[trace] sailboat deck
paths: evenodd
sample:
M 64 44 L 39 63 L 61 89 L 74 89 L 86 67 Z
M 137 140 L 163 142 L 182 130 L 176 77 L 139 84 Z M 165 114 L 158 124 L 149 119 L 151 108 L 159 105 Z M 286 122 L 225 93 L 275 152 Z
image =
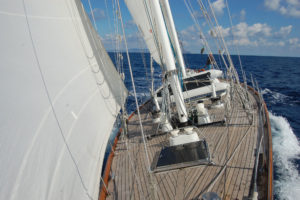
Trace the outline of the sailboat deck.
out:
M 249 95 L 253 120 L 251 120 L 242 106 L 237 97 L 233 98 L 234 106 L 228 111 L 226 124 L 214 124 L 193 129 L 198 133 L 200 139 L 205 138 L 208 144 L 213 163 L 209 165 L 201 165 L 190 167 L 155 173 L 149 173 L 149 167 L 145 152 L 143 140 L 137 115 L 134 115 L 129 122 L 128 129 L 128 136 L 120 136 L 115 152 L 115 156 L 112 163 L 111 174 L 111 179 L 108 185 L 109 194 L 106 199 L 195 199 L 199 199 L 205 192 L 215 192 L 223 199 L 243 199 L 248 197 L 251 189 L 251 185 L 255 162 L 255 153 L 257 138 L 259 127 L 258 118 L 257 101 L 253 95 Z M 155 155 L 160 152 L 163 146 L 168 146 L 169 134 L 163 134 L 147 138 L 147 147 L 149 154 L 150 165 L 154 165 Z M 151 114 L 149 111 L 150 104 L 147 104 L 141 108 L 141 116 L 145 135 L 152 135 L 157 132 L 158 124 L 153 124 Z M 208 113 L 213 116 L 215 121 L 224 119 L 225 113 L 224 108 L 219 109 L 210 109 Z

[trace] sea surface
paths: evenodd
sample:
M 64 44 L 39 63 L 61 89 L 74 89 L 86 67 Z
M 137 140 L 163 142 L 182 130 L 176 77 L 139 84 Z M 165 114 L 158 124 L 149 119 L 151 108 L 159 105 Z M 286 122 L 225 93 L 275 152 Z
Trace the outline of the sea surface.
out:
M 300 58 L 284 57 L 248 56 L 241 56 L 242 68 L 246 73 L 247 81 L 251 86 L 251 74 L 261 90 L 269 111 L 272 131 L 273 141 L 274 179 L 274 191 L 275 199 L 280 200 L 293 200 L 300 199 L 300 146 L 299 142 L 300 138 Z M 129 53 L 139 105 L 150 98 L 149 89 L 151 85 L 150 70 L 150 55 L 147 53 Z M 131 94 L 128 99 L 127 106 L 128 114 L 136 109 L 133 93 L 132 83 L 127 62 L 127 56 L 123 53 L 123 66 L 125 73 L 125 83 Z M 185 62 L 188 68 L 197 69 L 203 68 L 208 55 L 190 54 L 184 54 Z M 155 73 L 154 71 L 155 87 L 160 87 L 162 77 L 160 67 L 154 63 Z M 238 56 L 231 56 L 234 64 L 240 74 L 241 69 Z M 114 53 L 110 53 L 112 60 L 115 61 L 115 57 Z M 224 69 L 224 66 L 219 65 L 220 69 Z M 217 63 L 220 58 L 216 56 Z

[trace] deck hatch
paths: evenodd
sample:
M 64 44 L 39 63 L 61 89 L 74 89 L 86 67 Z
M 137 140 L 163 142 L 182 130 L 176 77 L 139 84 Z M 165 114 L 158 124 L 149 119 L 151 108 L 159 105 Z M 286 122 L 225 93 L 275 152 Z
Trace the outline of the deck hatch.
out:
M 156 172 L 174 169 L 186 167 L 193 166 L 201 164 L 208 164 L 210 160 L 210 158 L 207 144 L 205 140 L 201 140 L 201 141 L 181 145 L 164 147 L 159 154 L 157 154 L 156 158 L 154 161 L 154 169 L 152 169 Z

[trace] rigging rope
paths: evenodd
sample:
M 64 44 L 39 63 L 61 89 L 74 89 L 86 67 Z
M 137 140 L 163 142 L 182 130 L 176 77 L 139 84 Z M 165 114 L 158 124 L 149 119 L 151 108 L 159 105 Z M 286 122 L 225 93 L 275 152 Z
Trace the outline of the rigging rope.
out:
M 124 41 L 126 52 L 127 57 L 128 61 L 129 68 L 131 79 L 133 89 L 134 93 L 135 100 L 137 112 L 138 115 L 141 132 L 142 137 L 145 151 L 146 157 L 146 161 L 148 165 L 148 171 L 150 174 L 151 170 L 151 166 L 148 151 L 147 147 L 146 142 L 145 134 L 144 134 L 142 122 L 140 112 L 137 98 L 135 85 L 133 75 L 132 70 L 129 53 L 128 51 L 128 47 L 126 37 L 123 20 L 122 17 L 119 1 L 118 2 L 118 10 L 121 17 L 120 18 L 122 29 L 124 40 Z
M 90 0 L 88 0 L 89 8 L 90 8 L 90 12 L 92 16 L 93 21 L 95 29 L 98 30 L 97 27 L 94 15 L 94 11 L 92 10 L 92 6 L 90 2 Z
M 224 2 L 226 2 L 227 12 L 230 20 L 231 28 L 232 30 L 233 28 L 232 18 L 231 16 L 229 7 L 228 2 L 227 0 Z M 241 70 L 242 72 L 243 70 L 243 68 L 240 56 L 240 54 L 238 46 L 234 43 L 234 45 L 236 49 L 238 56 L 240 66 Z M 233 40 L 235 40 L 235 37 L 233 33 L 232 37 L 233 35 Z M 245 80 L 244 81 L 245 83 Z
M 208 50 L 209 54 L 213 54 L 210 47 L 202 30 L 198 20 L 196 19 L 195 14 L 194 16 L 195 11 L 192 6 L 190 1 L 188 0 L 184 0 L 184 2 L 194 22 L 197 28 L 200 33 L 200 37 L 204 44 Z M 218 65 L 215 67 L 218 68 Z

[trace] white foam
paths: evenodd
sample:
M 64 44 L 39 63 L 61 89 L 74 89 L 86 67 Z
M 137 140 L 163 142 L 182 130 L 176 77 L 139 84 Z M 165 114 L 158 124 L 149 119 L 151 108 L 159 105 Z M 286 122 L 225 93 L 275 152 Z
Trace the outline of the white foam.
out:
M 275 188 L 275 193 L 280 199 L 289 200 L 294 200 L 300 198 L 300 177 L 298 172 L 297 167 L 293 161 L 300 158 L 300 146 L 299 142 L 290 125 L 286 118 L 279 116 L 270 113 L 271 126 L 272 130 L 273 142 L 273 153 L 274 163 L 277 168 L 276 174 L 278 175 L 278 180 L 274 180 Z
M 138 99 L 147 97 L 148 99 L 151 95 L 150 94 L 150 92 L 136 92 L 136 95 Z M 134 93 L 132 89 L 130 92 L 130 96 L 134 96 Z
M 262 95 L 270 95 L 272 96 L 274 100 L 273 99 L 273 103 L 283 103 L 290 97 L 288 96 L 287 96 L 278 92 L 272 91 L 270 89 L 266 88 L 261 91 Z

